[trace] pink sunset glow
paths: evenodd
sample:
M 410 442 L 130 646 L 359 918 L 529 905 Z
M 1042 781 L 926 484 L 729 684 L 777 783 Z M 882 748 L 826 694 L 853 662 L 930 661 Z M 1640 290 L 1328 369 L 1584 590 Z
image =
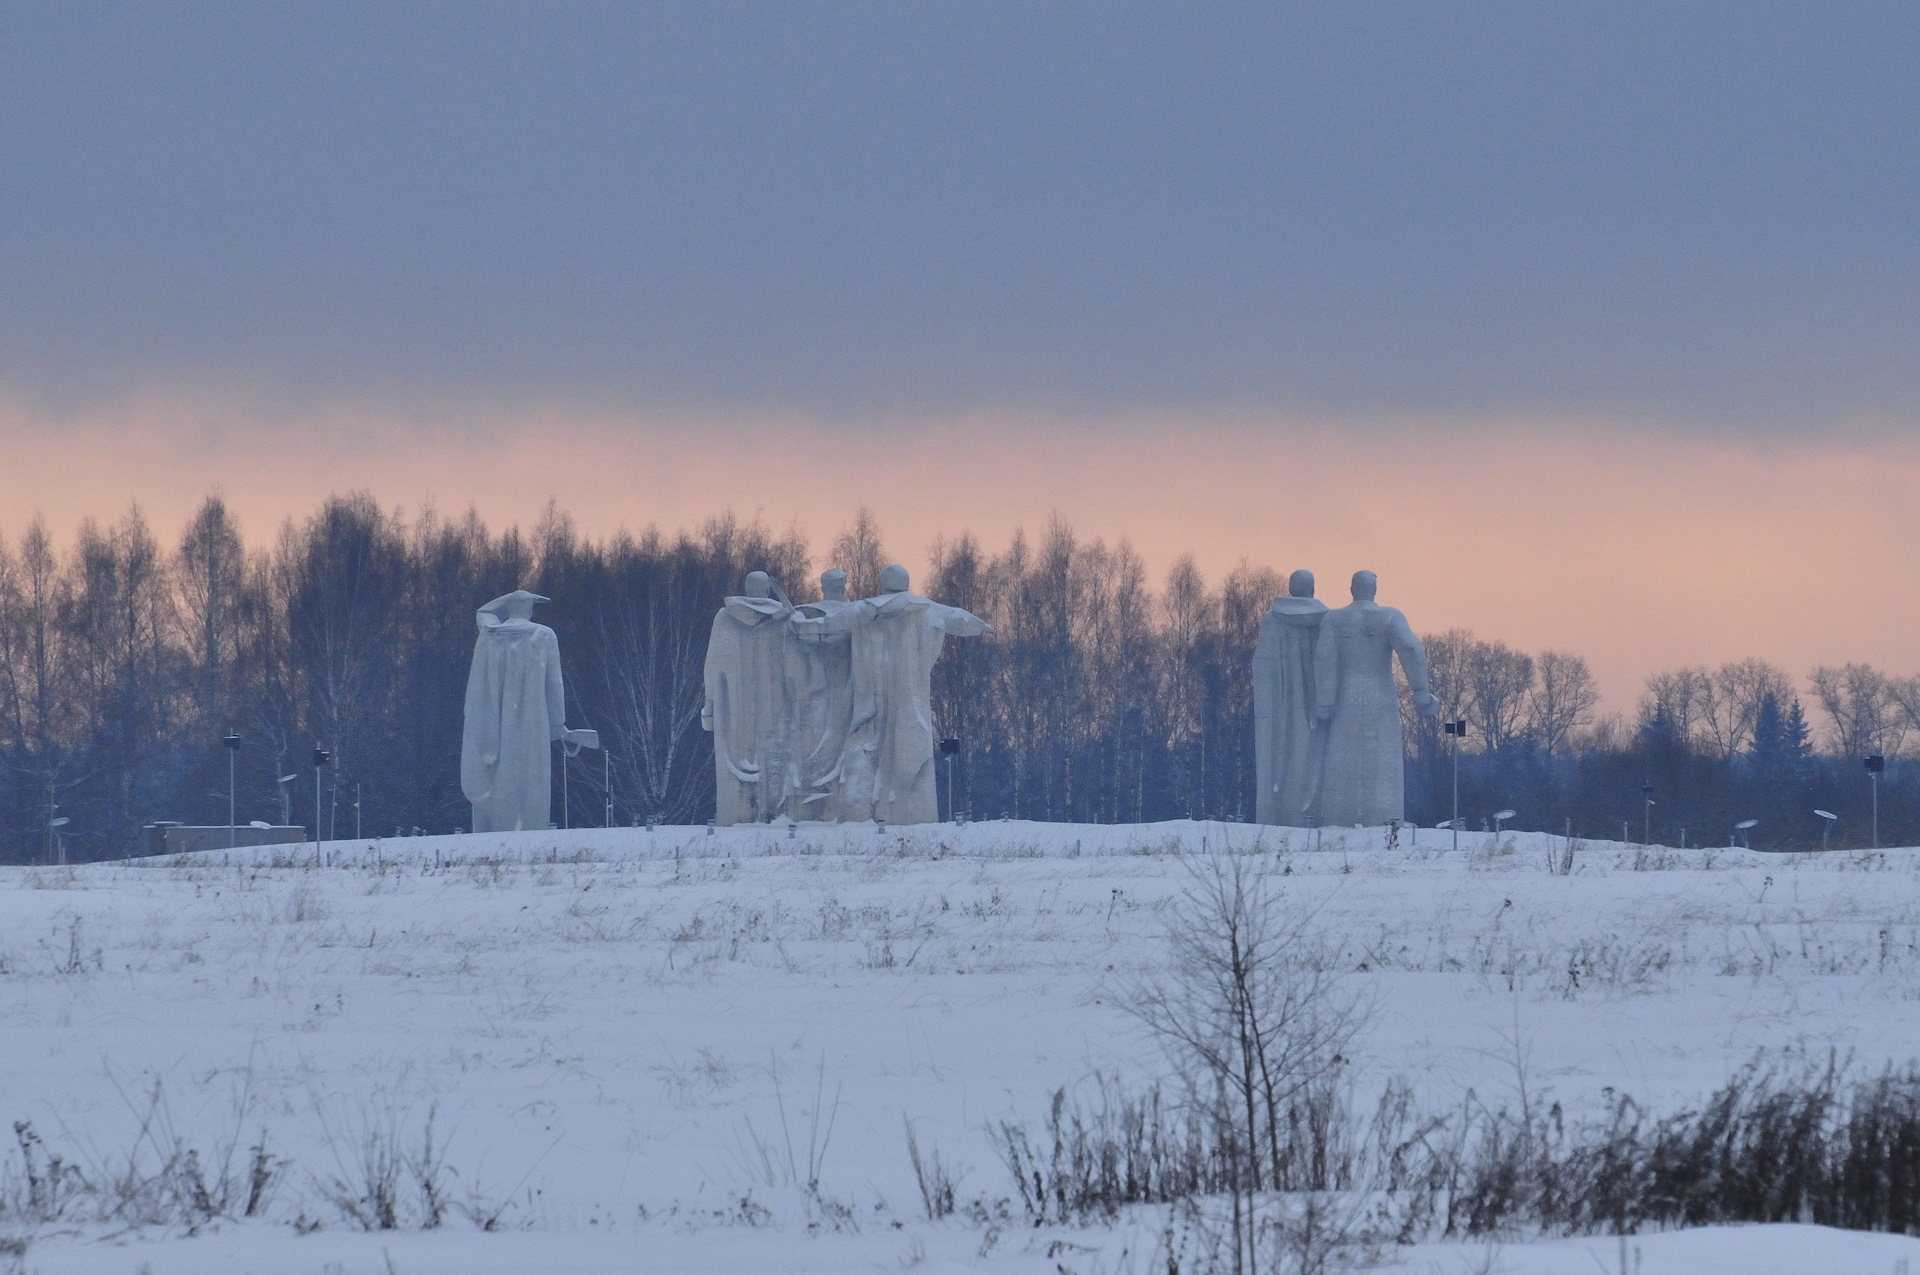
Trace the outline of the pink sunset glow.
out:
M 40 512 L 63 541 L 82 517 L 111 520 L 136 501 L 166 543 L 207 492 L 223 493 L 256 547 L 287 517 L 304 517 L 326 494 L 365 489 L 389 506 L 459 515 L 471 504 L 491 525 L 531 525 L 551 499 L 587 534 L 689 527 L 724 511 L 806 533 L 819 568 L 828 543 L 863 503 L 877 516 L 891 554 L 918 571 L 934 538 L 972 532 L 989 551 L 1059 515 L 1083 537 L 1131 541 L 1156 578 L 1189 551 L 1212 580 L 1239 563 L 1316 570 L 1321 596 L 1338 604 L 1353 569 L 1378 571 L 1382 600 L 1404 608 L 1420 631 L 1462 626 L 1527 650 L 1568 649 L 1589 658 L 1612 709 L 1630 711 L 1644 676 L 1659 669 L 1759 655 L 1803 677 L 1814 665 L 1862 659 L 1905 674 L 1918 665 L 1910 637 L 1920 623 L 1920 459 L 1915 445 L 1755 444 L 1577 420 L 1338 422 L 1138 414 L 1103 420 L 1008 414 L 841 424 L 809 418 L 643 417 L 556 408 L 421 411 L 379 405 L 278 413 L 215 398 L 170 397 L 57 421 L 15 405 L 0 425 L 9 462 L 0 478 L 10 537 Z

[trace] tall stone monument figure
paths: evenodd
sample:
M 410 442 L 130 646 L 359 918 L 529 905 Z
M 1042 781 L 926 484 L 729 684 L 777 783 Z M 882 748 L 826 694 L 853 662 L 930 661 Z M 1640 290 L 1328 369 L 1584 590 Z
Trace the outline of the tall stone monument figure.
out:
M 466 692 L 461 764 L 462 791 L 473 807 L 473 832 L 544 830 L 551 826 L 551 745 L 556 739 L 572 745 L 597 744 L 597 736 L 591 731 L 570 731 L 565 724 L 564 684 L 557 637 L 552 629 L 531 620 L 534 605 L 550 599 L 518 589 L 484 605 L 477 612 L 478 633 Z
M 789 657 L 790 751 L 794 766 L 793 791 L 789 797 L 789 814 L 798 819 L 835 821 L 841 817 L 842 760 L 852 709 L 852 655 L 850 634 L 844 631 L 830 633 L 796 624 Z M 802 619 L 827 619 L 852 604 L 845 597 L 848 574 L 843 570 L 829 569 L 821 574 L 822 600 L 798 606 L 796 615 Z
M 1427 716 L 1437 712 L 1437 701 L 1430 691 L 1425 652 L 1400 610 L 1377 605 L 1375 573 L 1360 570 L 1352 578 L 1352 604 L 1328 612 L 1322 620 L 1315 648 L 1314 681 L 1316 715 L 1325 734 L 1319 789 L 1310 810 L 1319 826 L 1381 825 L 1404 817 L 1403 747 L 1397 694 L 1391 660 L 1397 655 L 1419 711 Z
M 712 624 L 704 672 L 703 728 L 713 733 L 716 785 L 716 821 L 720 826 L 773 819 L 782 805 L 787 791 L 786 710 L 786 662 L 787 622 L 795 609 L 765 572 L 748 573 L 743 594 L 726 597 Z
M 931 717 L 931 672 L 947 637 L 977 636 L 993 631 L 986 622 L 960 608 L 947 606 L 908 592 L 909 573 L 897 563 L 882 569 L 879 596 L 847 604 L 828 617 L 795 619 L 792 624 L 800 636 L 817 639 L 844 632 L 850 638 L 852 707 L 842 758 L 842 817 L 846 819 L 883 819 L 892 824 L 930 823 L 938 821 L 934 735 Z
M 1314 597 L 1314 577 L 1310 571 L 1296 569 L 1290 577 L 1288 595 L 1276 598 L 1262 621 L 1253 662 L 1256 774 L 1256 821 L 1267 825 L 1308 826 L 1310 806 L 1316 794 L 1323 736 L 1316 732 L 1316 705 L 1314 695 L 1314 654 L 1320 627 L 1328 608 Z

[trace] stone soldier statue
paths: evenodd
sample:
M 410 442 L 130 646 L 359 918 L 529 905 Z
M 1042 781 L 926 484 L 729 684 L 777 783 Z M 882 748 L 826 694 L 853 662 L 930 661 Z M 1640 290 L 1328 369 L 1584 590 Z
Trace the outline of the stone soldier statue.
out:
M 1329 608 L 1314 597 L 1314 577 L 1310 571 L 1296 569 L 1290 577 L 1288 595 L 1274 599 L 1262 621 L 1253 662 L 1253 680 L 1257 784 L 1256 819 L 1262 824 L 1307 826 L 1318 778 L 1322 737 L 1317 734 L 1314 693 L 1314 654 L 1321 623 Z
M 790 709 L 789 750 L 795 775 L 788 810 L 795 818 L 832 821 L 841 818 L 842 758 L 852 711 L 852 650 L 850 634 L 797 625 L 792 628 L 797 639 L 790 648 L 788 689 Z M 821 574 L 822 600 L 797 607 L 799 619 L 817 620 L 830 618 L 851 604 L 846 598 L 847 572 L 831 568 Z
M 843 818 L 882 819 L 894 825 L 938 821 L 934 735 L 931 718 L 931 672 L 947 636 L 973 636 L 993 632 L 990 626 L 973 614 L 910 593 L 907 569 L 897 564 L 882 569 L 880 595 L 848 604 L 829 617 L 794 619 L 795 632 L 814 639 L 845 632 L 851 640 L 851 713 L 842 758 Z
M 518 589 L 484 605 L 477 612 L 478 633 L 466 692 L 461 764 L 462 791 L 473 806 L 474 833 L 551 827 L 551 743 L 559 739 L 574 748 L 599 745 L 596 732 L 566 728 L 564 682 L 555 631 L 531 620 L 534 605 L 550 599 Z
M 787 791 L 786 722 L 786 660 L 787 622 L 795 609 L 764 571 L 748 573 L 742 595 L 728 596 L 713 621 L 706 661 L 702 727 L 713 733 L 716 781 L 716 822 L 720 825 L 772 820 L 782 805 Z
M 1316 715 L 1326 736 L 1317 798 L 1310 809 L 1321 826 L 1381 825 L 1404 818 L 1403 742 L 1392 661 L 1397 654 L 1418 710 L 1429 717 L 1437 712 L 1437 701 L 1430 691 L 1425 650 L 1398 609 L 1377 605 L 1375 573 L 1360 570 L 1353 575 L 1351 605 L 1328 612 L 1321 622 L 1315 648 L 1314 681 Z

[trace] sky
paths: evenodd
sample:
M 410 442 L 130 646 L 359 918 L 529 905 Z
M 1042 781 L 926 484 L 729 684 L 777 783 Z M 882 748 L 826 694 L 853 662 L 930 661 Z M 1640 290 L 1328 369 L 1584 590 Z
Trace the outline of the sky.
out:
M 1653 669 L 1761 655 L 1796 671 L 1853 658 L 1920 672 L 1920 428 L 1920 9 L 1897 4 L 911 5 L 60 5 L 0 9 L 0 532 L 13 536 L 39 511 L 58 529 L 138 504 L 166 537 L 212 489 L 235 505 L 254 540 L 338 490 L 527 524 L 554 499 L 588 532 L 690 525 L 728 508 L 827 543 L 865 503 L 910 567 L 936 535 L 971 531 L 991 548 L 1060 514 L 1087 537 L 1131 541 L 1158 573 L 1187 551 L 1215 578 L 1239 562 L 1315 569 L 1330 601 L 1363 566 L 1416 624 L 1585 653 L 1617 708 Z

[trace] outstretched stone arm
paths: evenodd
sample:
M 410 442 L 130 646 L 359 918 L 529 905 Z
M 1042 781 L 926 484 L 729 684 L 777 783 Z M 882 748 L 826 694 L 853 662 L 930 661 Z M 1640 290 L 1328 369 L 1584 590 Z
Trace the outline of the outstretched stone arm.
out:
M 936 603 L 930 610 L 930 615 L 935 625 L 950 636 L 966 637 L 994 633 L 991 625 L 964 609 Z
M 1430 691 L 1429 669 L 1423 645 L 1413 633 L 1404 616 L 1396 613 L 1389 635 L 1391 645 L 1397 655 L 1412 694 L 1413 701 L 1420 714 L 1431 717 L 1438 714 L 1438 700 Z
M 797 611 L 788 621 L 789 631 L 795 638 L 812 643 L 820 643 L 835 639 L 844 639 L 851 631 L 851 626 L 835 616 L 810 616 Z

